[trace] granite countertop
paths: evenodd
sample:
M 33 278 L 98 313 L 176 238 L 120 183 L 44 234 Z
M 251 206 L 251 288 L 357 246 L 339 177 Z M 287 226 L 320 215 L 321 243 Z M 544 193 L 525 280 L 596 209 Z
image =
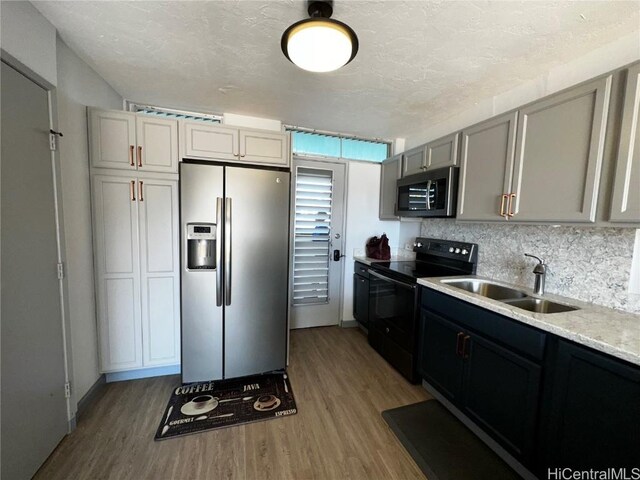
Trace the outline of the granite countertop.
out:
M 580 309 L 574 311 L 548 314 L 529 312 L 496 300 L 462 290 L 440 282 L 441 279 L 461 277 L 435 277 L 418 279 L 418 283 L 424 286 L 487 309 L 553 334 L 576 342 L 640 366 L 640 315 L 620 311 L 556 295 L 544 293 L 543 298 L 559 303 L 573 306 Z M 472 275 L 464 278 L 472 278 L 486 280 L 496 284 L 522 290 L 531 296 L 541 298 L 528 289 L 483 277 Z
M 404 252 L 399 252 L 396 254 L 392 254 L 390 260 L 380 260 L 367 257 L 363 255 L 354 255 L 353 260 L 363 263 L 367 265 L 371 265 L 371 263 L 385 262 L 406 261 L 415 261 L 415 253 L 411 252 L 406 253 Z

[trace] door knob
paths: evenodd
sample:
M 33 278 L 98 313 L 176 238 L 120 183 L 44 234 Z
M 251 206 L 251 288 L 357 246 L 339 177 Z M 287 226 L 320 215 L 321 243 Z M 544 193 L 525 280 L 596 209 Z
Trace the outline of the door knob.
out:
M 340 233 L 336 233 L 334 236 L 335 239 L 340 239 L 341 237 Z

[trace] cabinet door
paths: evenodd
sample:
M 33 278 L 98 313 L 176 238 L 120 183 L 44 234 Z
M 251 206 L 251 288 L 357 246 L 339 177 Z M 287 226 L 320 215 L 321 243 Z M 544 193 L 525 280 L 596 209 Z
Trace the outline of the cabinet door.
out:
M 466 359 L 463 384 L 463 411 L 511 453 L 526 465 L 531 463 L 533 455 L 540 386 L 541 367 L 500 346 L 477 335 L 470 335 L 463 349 Z
M 547 377 L 545 389 L 550 391 L 550 397 L 545 406 L 545 415 L 541 424 L 541 441 L 542 459 L 540 469 L 546 476 L 547 468 L 565 467 L 577 470 L 616 468 L 626 467 L 629 474 L 631 467 L 637 467 L 640 454 L 640 367 L 630 365 L 616 359 L 569 342 L 559 340 L 556 348 L 555 365 L 554 371 Z
M 640 78 L 640 63 L 628 69 L 622 123 L 620 133 L 620 139 L 614 183 L 610 220 L 616 222 L 639 223 L 640 219 Z
M 89 115 L 90 159 L 92 167 L 132 170 L 136 169 L 135 157 L 136 135 L 136 117 L 134 113 L 115 111 L 107 111 L 95 109 L 89 109 Z
M 369 280 L 361 275 L 354 274 L 354 287 L 353 310 L 353 315 L 356 320 L 364 326 L 368 326 L 369 308 L 368 304 L 369 302 Z
M 412 149 L 404 153 L 403 167 L 402 172 L 402 177 L 423 172 L 427 168 L 426 151 L 426 144 Z
M 141 305 L 144 366 L 172 365 L 180 363 L 179 344 L 180 317 L 178 231 L 178 182 L 139 177 L 138 184 L 141 281 Z
M 426 166 L 430 169 L 454 166 L 458 164 L 458 144 L 460 133 L 455 133 L 455 134 L 444 137 L 427 144 L 427 155 Z
M 503 221 L 504 217 L 500 215 L 502 195 L 509 192 L 514 159 L 517 112 L 514 112 L 499 116 L 463 131 L 462 138 L 461 169 L 459 183 L 457 220 Z M 504 206 L 506 210 L 506 201 Z
M 239 141 L 238 136 L 238 129 L 222 126 L 212 125 L 202 122 L 182 122 L 184 135 L 180 140 L 185 142 L 184 147 L 185 156 L 222 160 L 238 160 L 239 155 L 238 150 Z
M 595 217 L 611 84 L 611 75 L 588 83 L 535 103 L 520 110 L 517 139 L 517 149 L 513 182 L 510 192 L 514 194 L 511 210 L 516 221 L 594 222 Z
M 287 135 L 280 133 L 273 133 L 260 131 L 240 130 L 239 136 L 240 142 L 239 154 L 242 161 L 254 163 L 284 166 L 289 165 L 287 142 Z
M 139 115 L 136 119 L 136 131 L 137 142 L 136 161 L 139 170 L 157 172 L 178 173 L 178 168 L 179 157 L 178 150 L 178 122 L 175 120 L 169 120 Z
M 95 251 L 94 256 L 96 280 L 98 321 L 100 344 L 101 372 L 132 369 L 142 366 L 139 251 L 138 246 L 138 207 L 135 177 L 121 177 L 97 175 L 92 178 L 93 220 Z
M 397 181 L 401 175 L 402 155 L 400 154 L 386 160 L 382 162 L 381 167 L 380 197 L 379 202 L 379 216 L 380 220 L 396 220 L 400 217 L 395 216 L 395 210 L 397 199 Z
M 462 357 L 458 355 L 458 347 L 464 332 L 459 326 L 446 320 L 430 311 L 422 309 L 421 318 L 421 338 L 419 368 L 421 376 L 442 394 L 454 402 L 457 402 L 460 394 L 463 363 Z

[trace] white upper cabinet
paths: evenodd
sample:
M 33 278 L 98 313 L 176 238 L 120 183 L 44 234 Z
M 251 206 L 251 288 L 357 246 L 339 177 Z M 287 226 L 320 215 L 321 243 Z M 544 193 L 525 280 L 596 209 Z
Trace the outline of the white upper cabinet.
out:
M 520 109 L 516 142 L 516 151 L 513 182 L 509 193 L 511 197 L 509 216 L 518 221 L 565 222 L 594 222 L 595 218 L 602 163 L 612 77 L 608 76 L 578 86 Z
M 185 157 L 279 166 L 289 166 L 288 135 L 281 133 L 261 130 L 243 129 L 221 125 L 213 125 L 202 122 L 181 121 L 181 130 L 183 134 L 183 151 Z
M 168 173 L 177 173 L 179 160 L 178 145 L 178 124 L 176 120 L 167 120 L 130 112 L 103 110 L 90 108 L 89 113 L 89 126 L 91 166 L 95 168 L 106 168 Z
M 612 222 L 640 223 L 640 64 L 636 64 L 628 69 L 626 83 L 622 122 L 621 126 L 615 176 L 614 180 L 610 218 Z

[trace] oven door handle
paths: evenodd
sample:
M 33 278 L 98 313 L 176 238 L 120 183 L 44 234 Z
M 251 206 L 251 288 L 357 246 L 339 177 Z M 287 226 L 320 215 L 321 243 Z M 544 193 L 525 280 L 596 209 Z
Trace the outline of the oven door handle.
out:
M 408 284 L 404 283 L 388 277 L 379 274 L 371 270 L 369 270 L 369 274 L 382 280 L 391 282 L 396 284 L 407 289 L 411 289 L 412 290 L 416 288 L 416 285 Z

